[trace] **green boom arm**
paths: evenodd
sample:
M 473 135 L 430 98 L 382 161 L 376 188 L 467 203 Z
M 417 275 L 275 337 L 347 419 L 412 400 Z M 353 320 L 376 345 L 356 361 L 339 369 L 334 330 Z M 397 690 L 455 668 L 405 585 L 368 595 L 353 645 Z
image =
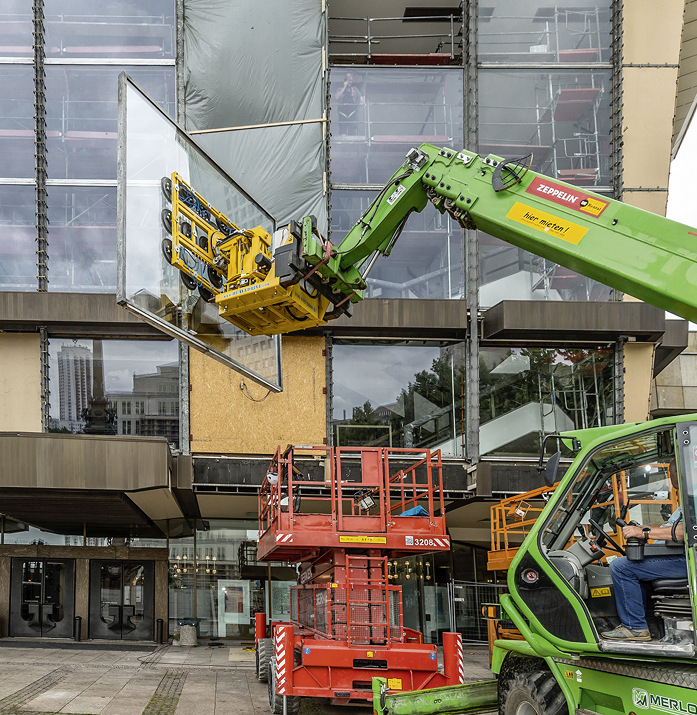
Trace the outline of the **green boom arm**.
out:
M 429 201 L 468 228 L 477 228 L 503 240 L 691 321 L 697 320 L 697 229 L 527 170 L 518 159 L 506 161 L 494 155 L 484 158 L 466 151 L 457 152 L 426 144 L 409 152 L 406 160 L 340 244 L 330 252 L 312 232 L 303 232 L 302 255 L 337 294 L 355 303 L 362 299 L 368 273 L 377 255 L 388 255 L 411 211 L 421 211 Z

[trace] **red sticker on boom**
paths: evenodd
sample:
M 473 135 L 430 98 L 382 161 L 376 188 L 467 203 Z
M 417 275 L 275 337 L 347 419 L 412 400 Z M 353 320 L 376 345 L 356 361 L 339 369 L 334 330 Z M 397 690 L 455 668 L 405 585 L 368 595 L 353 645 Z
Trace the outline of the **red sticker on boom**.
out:
M 575 210 L 590 216 L 597 217 L 609 206 L 609 202 L 603 200 L 585 193 L 540 177 L 536 177 L 527 188 L 526 192 L 552 202 Z

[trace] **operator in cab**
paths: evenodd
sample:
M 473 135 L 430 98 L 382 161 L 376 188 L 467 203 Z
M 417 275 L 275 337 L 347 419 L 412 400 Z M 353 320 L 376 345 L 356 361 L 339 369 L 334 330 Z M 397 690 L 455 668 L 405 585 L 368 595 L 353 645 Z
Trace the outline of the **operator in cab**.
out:
M 661 578 L 676 579 L 687 579 L 687 562 L 683 553 L 675 556 L 665 556 L 647 557 L 640 561 L 631 561 L 626 557 L 619 557 L 611 561 L 609 565 L 613 583 L 615 601 L 620 623 L 614 630 L 601 633 L 602 637 L 606 639 L 626 641 L 648 641 L 652 640 L 646 617 L 648 590 L 651 581 Z M 625 538 L 654 539 L 660 543 L 664 541 L 684 542 L 684 530 L 681 508 L 679 505 L 664 524 L 652 526 L 630 525 L 623 526 L 623 534 Z M 675 461 L 671 461 L 668 465 L 669 478 L 674 489 L 678 490 L 678 476 Z

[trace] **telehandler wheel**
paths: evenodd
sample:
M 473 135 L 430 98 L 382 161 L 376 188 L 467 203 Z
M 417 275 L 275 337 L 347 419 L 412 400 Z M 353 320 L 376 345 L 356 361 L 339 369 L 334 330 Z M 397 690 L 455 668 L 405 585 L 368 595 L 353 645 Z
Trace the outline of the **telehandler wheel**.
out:
M 163 194 L 165 198 L 168 202 L 171 202 L 172 183 L 170 177 L 162 177 L 161 182 L 161 186 Z
M 257 640 L 256 655 L 256 672 L 259 682 L 267 682 L 268 678 L 268 666 L 273 653 L 273 640 L 269 638 Z
M 500 709 L 501 715 L 565 715 L 568 711 L 566 700 L 558 684 L 552 674 L 548 671 L 537 671 L 527 674 L 517 674 L 508 684 L 502 700 Z
M 276 669 L 276 660 L 274 656 L 269 660 L 268 671 L 268 689 L 269 703 L 271 711 L 274 715 L 282 715 L 283 711 L 283 695 L 276 693 L 276 682 L 277 678 Z M 286 696 L 287 700 L 286 709 L 287 715 L 297 715 L 300 707 L 300 696 Z

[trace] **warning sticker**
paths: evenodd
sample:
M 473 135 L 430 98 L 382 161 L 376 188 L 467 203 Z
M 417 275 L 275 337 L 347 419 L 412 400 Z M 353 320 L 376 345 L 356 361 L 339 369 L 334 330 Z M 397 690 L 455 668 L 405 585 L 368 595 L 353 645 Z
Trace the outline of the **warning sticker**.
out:
M 387 685 L 388 689 L 393 690 L 403 690 L 402 679 L 400 678 L 388 678 Z
M 386 544 L 386 537 L 362 536 L 343 536 L 343 535 L 339 537 L 340 543 L 371 543 Z
M 611 591 L 609 587 L 603 587 L 599 588 L 594 588 L 590 589 L 590 594 L 592 598 L 604 597 L 608 597 L 611 595 Z
M 576 245 L 589 230 L 585 227 L 574 223 L 567 220 L 532 207 L 516 202 L 507 214 L 507 218 Z
M 527 188 L 526 192 L 594 217 L 598 217 L 609 206 L 609 202 L 574 189 L 570 187 L 561 185 L 549 180 L 536 177 Z

